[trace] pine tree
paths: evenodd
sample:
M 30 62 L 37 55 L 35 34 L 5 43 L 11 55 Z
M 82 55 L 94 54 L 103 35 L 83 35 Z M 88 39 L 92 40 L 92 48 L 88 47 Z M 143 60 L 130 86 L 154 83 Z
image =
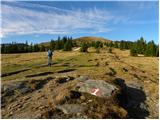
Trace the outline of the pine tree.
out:
M 50 42 L 50 49 L 53 50 L 55 49 L 55 45 L 56 45 L 55 41 L 52 39 Z
M 1 53 L 5 53 L 5 45 L 3 44 L 1 44 Z
M 103 47 L 103 43 L 99 41 L 95 41 L 97 42 L 92 42 L 92 45 L 97 49 L 98 48 L 102 48 Z
M 69 37 L 67 38 L 66 36 L 62 38 L 62 40 L 61 44 L 62 44 L 61 48 L 63 49 L 65 44 L 67 41 L 68 39 L 69 41 Z
M 153 40 L 149 42 L 148 42 L 145 53 L 145 56 L 156 56 L 156 46 Z
M 80 49 L 81 52 L 88 52 L 87 49 L 88 51 L 88 47 L 86 43 L 84 42 L 83 42 Z
M 39 48 L 38 44 L 35 44 L 33 47 L 33 51 L 35 52 L 39 52 L 40 48 Z
M 136 44 L 135 44 L 131 47 L 130 51 L 130 55 L 133 56 L 138 56 L 136 48 Z
M 40 52 L 44 52 L 45 50 L 45 46 L 43 45 L 41 45 L 40 50 Z
M 64 46 L 63 50 L 66 51 L 71 51 L 72 49 L 72 41 L 71 40 L 67 40 L 67 41 L 64 45 Z
M 96 49 L 99 48 L 99 41 L 96 41 L 95 46 Z
M 140 54 L 144 54 L 145 52 L 146 46 L 146 42 L 145 42 L 143 37 L 142 36 L 139 40 L 138 39 L 136 43 L 137 45 L 137 52 Z
M 28 41 L 26 41 L 25 46 L 25 52 L 28 52 Z
M 115 46 L 114 45 L 112 41 L 111 41 L 108 46 L 111 47 Z
M 117 48 L 118 48 L 118 42 L 116 42 L 118 41 L 114 42 L 114 47 Z
M 33 43 L 31 43 L 30 46 L 30 50 L 28 51 L 33 52 L 34 51 L 33 48 Z
M 120 49 L 123 50 L 125 49 L 125 41 L 121 40 L 120 43 Z
M 156 49 L 156 57 L 159 57 L 159 44 Z
M 55 48 L 56 50 L 60 50 L 61 48 L 61 42 L 60 44 L 61 41 L 59 39 L 57 42 L 56 40 Z

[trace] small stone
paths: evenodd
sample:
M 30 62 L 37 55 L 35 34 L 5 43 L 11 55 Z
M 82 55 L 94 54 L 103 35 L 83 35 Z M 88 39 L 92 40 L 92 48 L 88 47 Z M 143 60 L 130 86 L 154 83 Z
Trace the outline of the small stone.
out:
M 85 105 L 83 106 L 87 105 L 87 103 L 83 103 L 80 105 Z
M 92 102 L 94 100 L 88 100 L 88 102 Z
M 81 100 L 85 100 L 85 97 L 83 96 L 80 97 Z

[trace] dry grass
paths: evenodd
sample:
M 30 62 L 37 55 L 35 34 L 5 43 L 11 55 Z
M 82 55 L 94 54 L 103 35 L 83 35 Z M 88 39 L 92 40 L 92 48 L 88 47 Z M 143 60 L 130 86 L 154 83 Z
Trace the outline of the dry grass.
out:
M 4 77 L 2 77 L 2 82 L 7 81 L 29 80 L 31 78 L 25 78 L 25 76 L 32 74 L 37 74 L 45 72 L 53 72 L 53 75 L 49 75 L 37 77 L 34 78 L 35 80 L 41 78 L 60 76 L 74 76 L 87 75 L 91 78 L 96 79 L 100 79 L 111 82 L 117 77 L 124 79 L 127 84 L 134 83 L 140 84 L 143 88 L 149 98 L 148 102 L 150 109 L 151 114 L 155 106 L 155 100 L 158 100 L 158 85 L 159 81 L 158 74 L 159 76 L 158 69 L 158 65 L 159 59 L 155 57 L 142 57 L 144 56 L 136 57 L 131 57 L 128 50 L 122 51 L 117 49 L 113 49 L 113 53 L 108 53 L 106 49 L 101 49 L 99 54 L 94 52 L 96 51 L 92 48 L 90 48 L 88 53 L 81 53 L 78 51 L 65 52 L 63 51 L 54 51 L 53 61 L 54 65 L 51 67 L 45 66 L 41 66 L 47 64 L 47 57 L 46 52 L 35 53 L 15 54 L 7 54 L 9 55 L 3 54 L 2 57 L 2 73 L 7 73 L 19 70 L 26 68 L 30 68 L 30 70 L 13 75 Z M 69 95 L 69 91 L 75 84 L 75 80 L 64 86 L 56 88 L 52 83 L 50 87 L 47 87 L 46 93 L 51 93 L 47 95 L 51 97 L 48 98 L 48 102 L 54 109 L 54 104 L 57 104 L 65 102 L 66 96 Z M 118 113 L 123 119 L 126 113 L 121 109 L 113 106 L 111 111 Z M 103 118 L 103 110 L 99 108 L 96 110 L 102 110 L 101 114 L 97 112 L 97 118 Z M 58 71 L 66 70 L 67 69 L 74 69 L 76 70 L 64 73 L 58 73 Z M 116 74 L 112 75 L 105 74 L 116 70 Z M 102 109 L 107 110 L 103 106 L 102 104 Z M 52 97 L 55 97 L 55 100 L 53 101 Z M 90 111 L 92 112 L 87 114 L 90 114 L 94 111 Z M 52 89 L 54 91 L 49 91 Z M 60 93 L 59 91 L 64 91 Z

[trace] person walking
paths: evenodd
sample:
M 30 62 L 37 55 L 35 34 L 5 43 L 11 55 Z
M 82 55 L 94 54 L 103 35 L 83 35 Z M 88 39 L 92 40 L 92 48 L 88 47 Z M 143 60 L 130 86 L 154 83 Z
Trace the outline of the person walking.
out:
M 51 66 L 52 62 L 52 56 L 53 54 L 51 50 L 49 48 L 48 53 L 48 66 L 52 67 Z

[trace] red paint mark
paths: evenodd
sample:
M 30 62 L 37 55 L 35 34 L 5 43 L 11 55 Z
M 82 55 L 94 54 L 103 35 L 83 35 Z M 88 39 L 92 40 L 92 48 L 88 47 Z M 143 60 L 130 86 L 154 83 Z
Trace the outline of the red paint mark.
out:
M 92 94 L 96 96 L 97 96 L 100 91 L 99 88 L 95 88 L 97 89 L 93 89 L 91 90 L 91 94 Z

